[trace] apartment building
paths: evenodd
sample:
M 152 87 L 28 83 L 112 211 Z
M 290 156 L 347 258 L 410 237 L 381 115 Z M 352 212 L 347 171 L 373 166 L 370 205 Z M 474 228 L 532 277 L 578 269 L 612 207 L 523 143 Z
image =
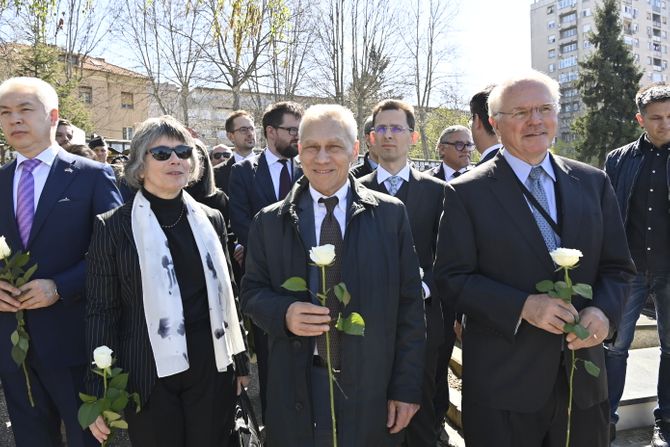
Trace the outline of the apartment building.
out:
M 600 0 L 535 0 L 531 5 L 531 52 L 533 68 L 546 73 L 560 83 L 562 96 L 559 123 L 558 138 L 569 144 L 576 138 L 569 128 L 572 122 L 582 111 L 583 106 L 576 85 L 578 77 L 578 62 L 583 60 L 593 49 L 588 37 L 590 32 L 595 30 L 595 11 L 600 4 Z M 668 0 L 620 0 L 620 17 L 624 42 L 630 47 L 636 61 L 644 72 L 640 85 L 647 85 L 654 82 L 668 82 L 668 64 L 668 30 Z

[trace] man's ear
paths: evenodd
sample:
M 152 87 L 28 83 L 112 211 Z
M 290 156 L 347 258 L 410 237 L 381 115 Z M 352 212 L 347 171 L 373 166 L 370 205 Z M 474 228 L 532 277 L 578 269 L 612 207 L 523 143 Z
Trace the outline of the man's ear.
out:
M 638 112 L 635 117 L 640 126 L 644 128 L 644 121 L 645 123 L 644 117 L 642 114 Z
M 49 113 L 50 122 L 52 126 L 53 126 L 57 125 L 59 118 L 59 113 L 58 109 L 52 109 Z
M 497 120 L 492 116 L 489 117 L 489 122 L 498 136 L 499 136 Z
M 375 131 L 371 131 L 369 135 L 369 137 L 371 145 L 377 144 L 376 143 L 376 135 Z
M 351 161 L 355 161 L 357 159 L 359 152 L 360 144 L 359 140 L 356 140 L 354 143 L 352 152 L 352 156 Z
M 417 131 L 413 131 L 411 137 L 411 144 L 417 144 L 419 138 L 419 134 Z

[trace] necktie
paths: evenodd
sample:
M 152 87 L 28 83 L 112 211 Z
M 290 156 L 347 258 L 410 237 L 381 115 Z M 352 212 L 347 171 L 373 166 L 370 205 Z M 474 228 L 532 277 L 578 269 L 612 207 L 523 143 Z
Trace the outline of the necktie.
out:
M 532 168 L 526 183 L 529 190 L 539 204 L 543 207 L 547 214 L 550 214 L 548 202 L 545 191 L 541 184 L 541 180 L 544 173 L 542 166 L 537 166 Z M 557 239 L 551 226 L 534 206 L 531 206 L 532 213 L 540 230 L 546 246 L 549 251 L 552 251 L 557 248 Z
M 452 174 L 451 178 L 454 179 L 460 176 L 462 172 L 456 171 Z
M 326 304 L 330 311 L 331 318 L 336 321 L 338 314 L 341 310 L 340 304 L 333 292 L 333 286 L 341 281 L 341 268 L 343 245 L 342 232 L 339 224 L 333 212 L 338 203 L 338 198 L 334 196 L 329 198 L 322 198 L 318 201 L 326 206 L 327 213 L 322 222 L 319 245 L 331 244 L 335 246 L 335 259 L 333 265 L 326 268 L 325 283 L 326 290 L 331 289 L 327 295 Z M 331 355 L 332 365 L 334 369 L 339 370 L 340 366 L 340 349 L 339 349 L 341 333 L 331 325 L 330 335 L 331 347 Z M 325 334 L 317 337 L 317 348 L 321 357 L 325 358 L 326 350 L 326 340 Z
M 29 238 L 34 216 L 34 180 L 32 172 L 40 163 L 40 159 L 27 159 L 22 164 L 22 170 L 17 189 L 17 197 L 16 216 L 19 232 L 24 248 L 27 248 Z
M 390 195 L 395 196 L 402 185 L 402 178 L 398 176 L 392 176 L 387 179 L 389 186 L 388 190 Z
M 277 160 L 283 165 L 280 175 L 279 184 L 279 195 L 278 199 L 283 200 L 291 189 L 291 179 L 288 168 L 287 163 L 290 161 L 287 159 L 281 159 Z

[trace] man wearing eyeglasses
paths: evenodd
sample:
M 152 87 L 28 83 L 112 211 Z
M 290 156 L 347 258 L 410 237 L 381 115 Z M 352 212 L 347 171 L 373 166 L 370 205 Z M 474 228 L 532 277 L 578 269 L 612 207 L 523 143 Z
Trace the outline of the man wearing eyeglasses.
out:
M 371 141 L 379 157 L 379 164 L 376 170 L 360 179 L 361 183 L 371 189 L 395 196 L 405 204 L 420 265 L 423 270 L 422 280 L 427 337 L 421 406 L 405 431 L 405 445 L 412 447 L 422 446 L 434 447 L 437 441 L 440 418 L 436 414 L 433 402 L 436 388 L 435 379 L 437 354 L 440 346 L 445 340 L 443 314 L 440 296 L 437 292 L 433 277 L 433 265 L 439 218 L 441 214 L 445 183 L 431 176 L 425 174 L 409 166 L 408 159 L 409 149 L 418 141 L 418 133 L 414 130 L 415 122 L 414 108 L 409 104 L 398 100 L 386 100 L 377 104 L 373 110 L 373 129 L 371 133 Z M 453 325 L 453 311 L 451 320 Z
M 224 163 L 218 164 L 214 167 L 214 176 L 217 187 L 221 189 L 229 196 L 229 182 L 230 174 L 233 164 L 237 163 L 254 156 L 253 149 L 256 144 L 256 133 L 253 118 L 246 110 L 236 110 L 229 115 L 225 122 L 225 126 L 227 137 L 233 145 L 233 154 L 226 159 Z
M 612 335 L 620 319 L 628 283 L 635 270 L 627 246 L 614 192 L 605 172 L 582 163 L 553 155 L 548 150 L 556 134 L 560 93 L 558 82 L 539 72 L 533 71 L 495 86 L 488 99 L 491 122 L 504 147 L 494 159 L 447 184 L 434 271 L 438 289 L 447 294 L 447 301 L 466 317 L 463 327 L 463 418 L 465 441 L 468 446 L 518 447 L 522 446 L 565 445 L 572 352 L 579 359 L 575 373 L 570 437 L 572 446 L 604 447 L 609 445 L 609 414 L 603 340 Z M 581 250 L 583 256 L 570 273 L 571 281 L 593 286 L 592 300 L 574 296 L 571 304 L 537 291 L 536 284 L 544 280 L 563 280 L 563 271 L 557 271 L 549 252 L 559 247 Z M 578 319 L 589 335 L 581 340 L 573 333 L 564 334 L 564 326 Z M 583 361 L 591 361 L 602 369 L 596 378 L 587 373 Z
M 440 165 L 432 170 L 432 175 L 440 179 L 448 182 L 456 178 L 470 169 L 470 156 L 475 147 L 472 138 L 471 132 L 467 127 L 459 125 L 450 126 L 443 130 L 438 140 L 437 146 L 438 154 L 442 161 Z
M 280 102 L 268 106 L 262 118 L 263 132 L 267 142 L 267 148 L 260 154 L 233 165 L 231 169 L 229 189 L 230 193 L 230 215 L 231 225 L 240 245 L 246 247 L 249 228 L 254 217 L 262 208 L 285 198 L 292 186 L 302 175 L 302 169 L 293 161 L 298 152 L 298 130 L 303 113 L 303 106 L 293 102 Z M 261 401 L 264 412 L 266 407 L 267 353 L 267 335 L 255 324 L 252 329 L 258 362 Z

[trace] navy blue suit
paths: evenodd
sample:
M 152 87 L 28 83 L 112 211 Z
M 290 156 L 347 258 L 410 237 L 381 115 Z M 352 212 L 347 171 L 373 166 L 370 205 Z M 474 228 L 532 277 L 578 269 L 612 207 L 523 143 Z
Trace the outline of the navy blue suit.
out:
M 25 311 L 25 318 L 31 341 L 27 362 L 33 374 L 31 380 L 36 406 L 34 410 L 29 406 L 23 374 L 12 359 L 10 335 L 16 328 L 15 314 L 0 312 L 0 375 L 6 394 L 17 445 L 36 446 L 58 445 L 53 437 L 59 434 L 40 426 L 56 417 L 65 420 L 70 446 L 81 445 L 82 440 L 70 439 L 70 424 L 75 423 L 79 403 L 76 393 L 84 386 L 71 375 L 69 384 L 58 382 L 67 379 L 67 371 L 80 369 L 82 374 L 93 356 L 84 350 L 84 291 L 86 271 L 85 254 L 88 249 L 95 215 L 117 207 L 123 202 L 115 184 L 115 178 L 111 167 L 60 150 L 54 160 L 37 205 L 27 248 L 32 263 L 36 263 L 39 267 L 31 279 L 50 279 L 55 282 L 61 299 L 52 306 Z M 17 163 L 15 161 L 0 168 L 0 235 L 4 235 L 12 251 L 24 250 L 19 234 L 14 211 L 13 196 L 13 180 Z M 74 389 L 75 393 L 72 397 L 64 395 L 65 391 Z

